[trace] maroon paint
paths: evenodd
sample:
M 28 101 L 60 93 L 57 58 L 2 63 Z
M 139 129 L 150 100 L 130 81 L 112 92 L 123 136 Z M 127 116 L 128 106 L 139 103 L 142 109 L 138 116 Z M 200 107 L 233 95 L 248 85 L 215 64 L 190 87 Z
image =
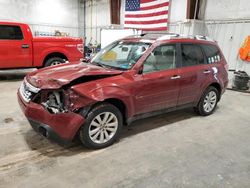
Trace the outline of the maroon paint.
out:
M 101 101 L 108 99 L 117 99 L 123 102 L 126 107 L 126 117 L 130 118 L 138 114 L 177 106 L 189 103 L 197 104 L 203 92 L 210 84 L 215 83 L 219 84 L 222 89 L 223 94 L 228 83 L 225 58 L 222 56 L 221 62 L 213 64 L 200 65 L 144 74 L 138 74 L 144 61 L 153 49 L 160 44 L 187 42 L 197 43 L 197 40 L 185 39 L 174 39 L 176 40 L 159 41 L 155 42 L 140 59 L 131 70 L 125 71 L 112 70 L 103 68 L 89 64 L 70 64 L 60 65 L 56 67 L 50 67 L 30 73 L 27 77 L 28 82 L 37 87 L 44 89 L 57 89 L 70 82 L 78 78 L 83 78 L 88 76 L 101 75 L 107 75 L 108 77 L 71 86 L 70 90 L 80 97 L 75 99 L 72 111 L 82 107 L 89 106 Z M 56 130 L 58 134 L 71 140 L 73 136 L 84 122 L 84 118 L 75 113 L 63 114 L 49 114 L 40 104 L 28 103 L 20 102 L 25 114 L 29 118 L 33 118 L 40 122 L 48 124 Z M 180 75 L 182 79 L 173 80 L 170 78 L 175 75 Z M 129 41 L 139 42 L 140 38 L 123 39 Z M 206 41 L 198 41 L 202 43 L 215 45 L 215 43 Z M 205 70 L 211 70 L 210 74 L 203 76 Z M 216 77 L 213 72 L 216 67 L 218 72 Z M 35 114 L 42 114 L 41 116 Z
M 55 114 L 51 114 L 45 110 L 44 109 L 41 105 L 34 103 L 30 102 L 29 106 L 23 101 L 22 100 L 19 94 L 18 93 L 19 99 L 18 101 L 20 106 L 26 117 L 30 117 L 28 118 L 50 126 L 58 135 L 64 139 L 68 140 L 72 140 L 80 127 L 84 122 L 84 118 L 81 116 L 75 113 L 71 112 L 67 113 Z

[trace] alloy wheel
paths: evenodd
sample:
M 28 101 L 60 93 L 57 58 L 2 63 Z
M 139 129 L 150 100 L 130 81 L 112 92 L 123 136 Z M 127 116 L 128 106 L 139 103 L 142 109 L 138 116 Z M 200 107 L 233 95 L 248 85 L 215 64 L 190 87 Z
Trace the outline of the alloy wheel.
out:
M 217 95 L 215 91 L 210 91 L 210 93 L 209 91 L 205 97 L 203 105 L 203 108 L 205 112 L 210 113 L 215 108 L 217 100 Z
M 111 112 L 106 112 L 99 114 L 93 118 L 89 127 L 89 136 L 92 141 L 97 144 L 103 144 L 107 142 L 111 139 L 113 138 L 117 131 L 118 127 L 118 120 L 116 116 Z

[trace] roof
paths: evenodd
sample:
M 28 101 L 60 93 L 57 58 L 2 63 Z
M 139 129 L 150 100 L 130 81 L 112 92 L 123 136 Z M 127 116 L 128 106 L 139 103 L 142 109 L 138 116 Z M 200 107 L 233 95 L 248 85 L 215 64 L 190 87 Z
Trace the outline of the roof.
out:
M 171 33 L 164 34 L 162 33 L 146 33 L 139 35 L 135 35 L 127 37 L 127 39 L 142 39 L 146 40 L 161 41 L 165 40 L 180 39 L 189 39 L 203 41 L 215 42 L 214 40 L 206 36 L 196 35 L 187 35 Z

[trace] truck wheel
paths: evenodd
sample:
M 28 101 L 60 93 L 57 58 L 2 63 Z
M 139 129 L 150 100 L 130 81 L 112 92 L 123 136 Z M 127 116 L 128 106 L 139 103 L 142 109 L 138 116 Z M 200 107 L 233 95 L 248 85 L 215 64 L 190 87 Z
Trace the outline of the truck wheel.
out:
M 52 57 L 54 58 L 49 58 L 45 63 L 45 67 L 58 65 L 61 64 L 65 63 L 65 60 L 59 57 Z
M 81 141 L 83 144 L 85 146 L 92 149 L 98 149 L 106 147 L 112 145 L 116 140 L 118 138 L 122 128 L 123 122 L 122 115 L 118 108 L 108 103 L 103 103 L 93 108 L 88 114 L 86 118 L 86 120 L 83 126 L 81 127 L 79 136 Z
M 199 114 L 203 116 L 207 116 L 213 113 L 216 108 L 218 102 L 219 94 L 218 90 L 215 87 L 211 86 L 207 88 L 201 98 L 199 103 L 197 107 L 195 108 L 198 113 Z

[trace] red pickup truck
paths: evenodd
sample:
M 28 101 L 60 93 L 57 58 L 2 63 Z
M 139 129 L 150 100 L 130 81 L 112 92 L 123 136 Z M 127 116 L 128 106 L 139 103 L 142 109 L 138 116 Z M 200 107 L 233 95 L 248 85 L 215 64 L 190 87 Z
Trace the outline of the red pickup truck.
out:
M 0 69 L 18 68 L 39 67 L 44 67 L 63 63 L 66 61 L 74 62 L 72 61 L 79 61 L 83 56 L 84 47 L 82 38 L 62 37 L 33 37 L 30 27 L 27 24 L 10 22 L 0 22 Z

